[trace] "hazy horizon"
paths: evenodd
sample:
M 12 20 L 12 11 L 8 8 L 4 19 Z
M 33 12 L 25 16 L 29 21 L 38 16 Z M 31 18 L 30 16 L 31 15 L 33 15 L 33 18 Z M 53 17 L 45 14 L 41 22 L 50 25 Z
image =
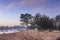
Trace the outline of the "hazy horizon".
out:
M 21 13 L 28 13 L 34 15 L 37 13 L 39 13 L 43 15 L 44 13 L 44 15 L 48 15 L 50 17 L 55 17 L 56 15 L 60 15 L 60 0 L 0 0 L 0 27 L 2 25 L 7 26 L 20 25 L 19 19 L 21 19 L 19 17 Z

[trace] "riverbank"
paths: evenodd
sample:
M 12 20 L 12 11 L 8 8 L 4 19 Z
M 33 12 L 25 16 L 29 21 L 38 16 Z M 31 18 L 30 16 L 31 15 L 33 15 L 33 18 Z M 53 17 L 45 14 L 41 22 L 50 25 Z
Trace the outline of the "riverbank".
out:
M 59 31 L 47 32 L 42 32 L 44 31 L 40 32 L 42 31 L 38 32 L 37 30 L 29 30 L 27 31 L 26 29 L 25 31 L 21 31 L 19 32 L 6 34 L 4 33 L 5 34 L 0 34 L 0 40 L 56 40 L 59 36 L 60 38 L 60 32 Z

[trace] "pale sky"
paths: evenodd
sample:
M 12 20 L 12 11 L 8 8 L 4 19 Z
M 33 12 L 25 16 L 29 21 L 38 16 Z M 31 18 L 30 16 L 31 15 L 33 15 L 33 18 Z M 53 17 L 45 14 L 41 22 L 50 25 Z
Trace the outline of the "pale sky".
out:
M 19 17 L 21 13 L 28 13 L 34 15 L 39 12 L 40 14 L 44 14 L 49 16 L 50 17 L 55 17 L 56 15 L 60 15 L 60 0 L 0 0 L 0 27 L 2 25 L 6 26 L 7 24 L 8 26 L 15 25 L 19 25 Z

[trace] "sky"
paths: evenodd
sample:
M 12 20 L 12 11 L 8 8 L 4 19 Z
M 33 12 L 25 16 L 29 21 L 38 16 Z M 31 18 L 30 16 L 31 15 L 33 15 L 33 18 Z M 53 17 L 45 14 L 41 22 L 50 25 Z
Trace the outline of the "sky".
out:
M 34 15 L 37 13 L 40 13 L 42 15 L 48 15 L 50 17 L 55 17 L 56 15 L 60 15 L 60 0 L 0 0 L 0 27 L 2 25 L 7 26 L 20 25 L 19 19 L 20 19 L 19 15 L 20 17 L 20 14 L 24 13 L 28 13 Z

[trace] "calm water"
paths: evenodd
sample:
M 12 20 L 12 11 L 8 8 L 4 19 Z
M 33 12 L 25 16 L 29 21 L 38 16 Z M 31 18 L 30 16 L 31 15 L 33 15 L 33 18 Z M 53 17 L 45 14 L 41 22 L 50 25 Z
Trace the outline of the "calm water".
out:
M 26 30 L 27 28 L 23 26 L 17 26 L 15 27 L 1 27 L 0 30 L 0 34 L 6 33 L 10 33 L 19 32 L 21 30 Z

